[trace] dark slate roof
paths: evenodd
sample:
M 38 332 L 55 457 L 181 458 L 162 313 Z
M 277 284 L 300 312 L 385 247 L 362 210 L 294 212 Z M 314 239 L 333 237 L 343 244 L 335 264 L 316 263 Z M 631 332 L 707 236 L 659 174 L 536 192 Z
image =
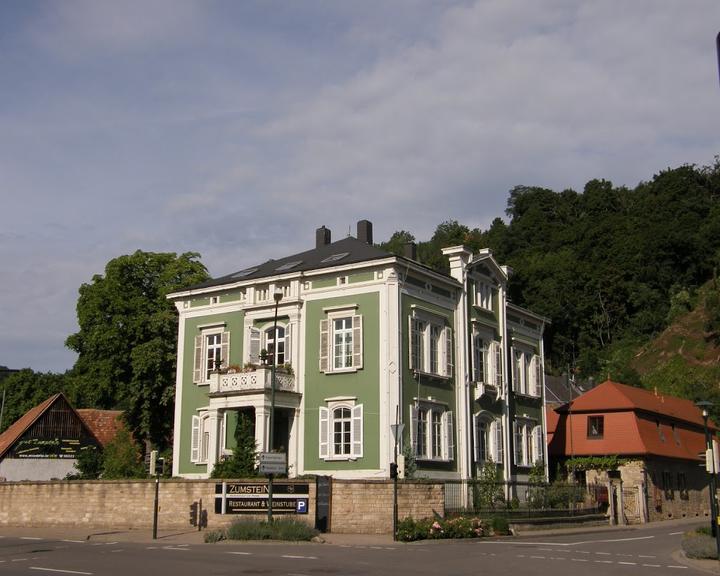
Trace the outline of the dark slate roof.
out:
M 191 286 L 188 290 L 200 289 L 284 274 L 313 270 L 386 258 L 394 255 L 353 237 L 348 237 L 341 240 L 313 249 L 276 260 L 271 260 L 197 285 Z M 330 257 L 344 255 L 334 260 Z
M 584 387 L 576 383 L 568 382 L 565 375 L 559 376 L 545 375 L 545 393 L 546 403 L 555 406 L 563 405 L 571 400 L 576 398 L 585 392 Z

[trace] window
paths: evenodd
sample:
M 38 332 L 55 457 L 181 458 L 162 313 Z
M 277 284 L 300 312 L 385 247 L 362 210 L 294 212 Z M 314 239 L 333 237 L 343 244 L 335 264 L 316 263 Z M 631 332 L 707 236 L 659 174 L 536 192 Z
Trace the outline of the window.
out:
M 476 462 L 481 463 L 491 461 L 495 463 L 502 463 L 503 459 L 503 440 L 502 423 L 500 419 L 495 419 L 492 414 L 486 412 L 475 415 L 475 456 Z
M 486 370 L 487 362 L 487 350 L 485 341 L 480 334 L 475 334 L 473 341 L 473 381 L 479 383 L 488 383 Z
M 477 383 L 492 385 L 496 386 L 498 390 L 502 389 L 503 380 L 502 359 L 502 348 L 500 342 L 494 341 L 476 332 L 473 338 L 473 362 L 472 369 L 473 381 Z
M 666 500 L 674 500 L 674 492 L 672 480 L 672 473 L 669 471 L 663 471 L 663 487 Z
M 422 402 L 417 406 L 410 406 L 410 427 L 411 443 L 414 448 L 415 458 L 419 460 L 450 461 L 454 459 L 453 413 L 446 410 L 445 406 L 437 403 Z
M 347 460 L 362 457 L 363 453 L 363 404 L 354 405 L 354 401 L 345 400 L 340 402 L 335 401 L 329 402 L 327 407 L 319 406 L 319 436 L 320 440 L 319 453 L 320 458 L 326 460 Z
M 342 314 L 329 314 L 327 319 L 320 320 L 320 371 L 327 373 L 333 372 L 354 371 L 362 368 L 363 358 L 362 315 Z
M 439 317 L 434 321 L 423 318 L 412 316 L 409 320 L 410 341 L 409 345 L 410 359 L 410 368 L 417 371 L 438 376 L 451 377 L 453 365 L 452 329 L 442 323 L 445 320 Z
M 532 420 L 518 419 L 513 423 L 514 431 L 514 460 L 516 465 L 527 467 L 544 460 L 544 447 L 542 427 Z
M 265 330 L 265 348 L 268 354 L 268 363 L 271 365 L 283 365 L 286 361 L 285 338 L 285 327 L 278 325 L 274 335 L 273 326 Z M 277 344 L 277 358 L 275 354 Z
M 281 325 L 277 324 L 277 330 L 274 335 L 274 325 L 272 324 L 262 329 L 253 326 L 249 328 L 249 345 L 247 361 L 254 364 L 258 364 L 262 361 L 261 354 L 261 349 L 267 350 L 267 364 L 272 365 L 275 360 L 275 347 L 277 342 L 277 365 L 282 365 L 291 361 L 291 342 L 292 324 Z
M 516 393 L 538 397 L 542 394 L 542 363 L 538 355 L 533 355 L 530 351 L 519 348 L 513 348 L 512 376 L 513 380 L 513 388 Z
M 208 412 L 204 412 L 199 415 L 192 415 L 191 446 L 191 462 L 199 464 L 206 463 L 208 459 L 210 443 L 210 420 Z
M 208 383 L 213 372 L 228 365 L 229 353 L 230 333 L 219 328 L 214 329 L 204 331 L 195 337 L 194 348 L 194 361 L 193 382 L 198 383 Z
M 677 472 L 677 485 L 681 500 L 689 500 L 689 493 L 687 488 L 687 484 L 686 475 L 684 472 Z
M 602 439 L 604 434 L 604 416 L 588 416 L 587 427 L 587 439 Z
M 476 281 L 475 300 L 475 305 L 486 310 L 492 311 L 492 306 L 494 291 L 492 287 L 489 283 L 482 281 Z

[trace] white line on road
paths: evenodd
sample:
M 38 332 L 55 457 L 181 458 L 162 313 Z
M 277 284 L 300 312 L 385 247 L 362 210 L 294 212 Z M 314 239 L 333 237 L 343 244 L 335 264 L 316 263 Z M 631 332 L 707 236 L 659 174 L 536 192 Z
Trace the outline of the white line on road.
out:
M 656 558 L 656 556 L 654 555 L 638 555 L 639 558 Z
M 188 548 L 179 547 L 175 546 L 165 546 L 162 548 L 166 550 L 183 551 L 190 551 L 190 549 Z
M 669 535 L 680 535 L 684 533 L 684 532 L 680 531 L 682 532 L 677 532 L 669 533 Z
M 578 562 L 588 562 L 590 561 L 586 559 L 582 559 L 572 558 L 571 561 Z
M 36 541 L 41 540 L 43 539 L 39 537 L 22 537 L 19 539 L 24 540 L 32 540 Z
M 11 561 L 13 562 L 17 562 L 26 561 L 29 559 L 27 558 L 20 558 L 16 559 L 12 559 Z
M 642 566 L 647 567 L 651 567 L 658 568 L 662 565 L 654 564 L 642 564 Z
M 252 555 L 252 553 L 248 552 L 228 552 L 228 554 L 239 555 Z
M 595 552 L 595 554 L 600 555 L 611 555 L 611 553 L 607 552 Z
M 313 556 L 290 555 L 283 555 L 280 557 L 284 558 L 293 559 L 317 559 L 317 557 Z
M 43 571 L 59 573 L 73 574 L 84 575 L 92 575 L 92 572 L 73 571 L 71 570 L 57 569 L 38 567 L 30 567 L 31 570 Z
M 634 562 L 631 562 L 619 561 L 618 564 L 625 565 L 630 565 L 634 566 L 638 564 Z
M 547 542 L 526 542 L 504 541 L 494 541 L 482 542 L 485 544 L 508 545 L 543 546 L 557 546 L 568 547 L 580 545 L 604 543 L 627 542 L 632 541 L 652 539 L 656 536 L 644 536 L 646 537 L 623 538 L 619 539 L 587 540 L 569 543 Z
M 607 560 L 596 560 L 593 562 L 598 563 L 611 564 L 614 562 Z
M 671 565 L 666 566 L 669 568 L 682 569 L 686 569 L 688 568 L 687 566 Z
M 545 559 L 545 556 L 530 556 L 531 559 Z
M 83 540 L 76 540 L 64 539 L 66 540 L 61 540 L 62 542 L 73 543 L 84 543 L 87 541 Z
M 115 550 L 111 550 L 111 553 L 123 552 L 125 550 L 123 549 L 113 549 Z

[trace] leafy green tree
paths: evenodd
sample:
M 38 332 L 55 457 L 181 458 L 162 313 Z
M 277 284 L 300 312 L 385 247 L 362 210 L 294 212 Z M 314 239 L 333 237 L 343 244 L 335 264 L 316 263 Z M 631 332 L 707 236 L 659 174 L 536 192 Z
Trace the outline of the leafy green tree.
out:
M 103 454 L 103 466 L 102 479 L 143 478 L 147 476 L 139 447 L 138 446 L 127 428 L 121 427 L 115 438 L 105 446 Z
M 478 474 L 477 480 L 473 486 L 474 508 L 494 509 L 496 505 L 504 502 L 503 488 L 498 466 L 490 460 L 483 465 Z
M 250 417 L 244 412 L 239 412 L 234 436 L 236 441 L 236 446 L 231 456 L 222 460 L 216 464 L 212 472 L 212 478 L 246 478 L 256 476 L 257 447 L 255 436 L 253 423 Z
M 94 276 L 91 283 L 81 285 L 77 308 L 79 331 L 67 338 L 66 345 L 79 355 L 72 372 L 79 405 L 109 409 L 122 409 L 127 422 L 137 440 L 149 440 L 161 449 L 168 445 L 172 427 L 178 315 L 166 296 L 170 293 L 209 279 L 208 275 L 197 254 L 153 253 L 137 251 L 133 254 L 112 259 L 106 266 L 105 274 Z
M 101 475 L 103 471 L 104 461 L 104 455 L 102 449 L 94 446 L 89 446 L 82 449 L 79 454 L 75 466 L 77 473 L 68 475 L 68 479 L 98 479 Z
M 2 430 L 6 429 L 29 410 L 41 403 L 56 393 L 63 392 L 72 404 L 75 395 L 72 382 L 66 374 L 46 373 L 35 372 L 29 368 L 20 370 L 9 375 L 0 385 L 5 391 L 5 400 L 2 421 Z

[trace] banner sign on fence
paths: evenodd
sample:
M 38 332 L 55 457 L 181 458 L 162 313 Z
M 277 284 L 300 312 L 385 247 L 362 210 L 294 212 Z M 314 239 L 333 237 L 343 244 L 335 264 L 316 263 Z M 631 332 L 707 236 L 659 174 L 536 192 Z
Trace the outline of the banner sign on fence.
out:
M 223 483 L 216 484 L 215 491 L 215 513 L 219 514 L 260 513 L 267 512 L 269 499 L 267 483 Z M 273 492 L 272 509 L 273 513 L 300 514 L 307 514 L 309 505 L 309 483 L 273 483 Z

